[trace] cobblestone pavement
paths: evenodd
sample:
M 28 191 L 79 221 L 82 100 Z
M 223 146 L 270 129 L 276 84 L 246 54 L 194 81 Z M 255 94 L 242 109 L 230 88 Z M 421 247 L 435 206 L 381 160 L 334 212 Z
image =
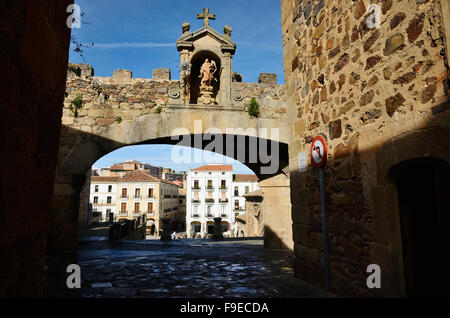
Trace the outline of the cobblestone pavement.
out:
M 162 297 L 166 298 L 177 297 L 195 298 L 210 297 L 326 297 L 326 294 L 293 277 L 293 263 L 294 257 L 291 252 L 283 250 L 264 250 L 262 239 L 230 239 L 218 242 L 200 239 L 178 240 L 163 242 L 156 240 L 111 242 L 100 236 L 95 237 L 89 236 L 79 240 L 79 263 L 82 275 L 81 297 Z

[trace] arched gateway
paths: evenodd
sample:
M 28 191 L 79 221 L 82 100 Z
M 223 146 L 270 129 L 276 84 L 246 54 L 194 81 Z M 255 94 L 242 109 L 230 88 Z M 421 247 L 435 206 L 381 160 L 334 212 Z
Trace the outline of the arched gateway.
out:
M 134 79 L 128 70 L 117 70 L 111 78 L 93 76 L 93 69 L 87 65 L 69 65 L 63 116 L 52 216 L 47 245 L 47 255 L 57 257 L 66 262 L 71 262 L 76 258 L 78 209 L 80 192 L 86 173 L 94 162 L 104 155 L 123 146 L 150 143 L 179 144 L 218 152 L 243 162 L 260 177 L 260 186 L 265 192 L 265 243 L 267 247 L 292 247 L 292 230 L 290 214 L 290 196 L 288 170 L 288 153 L 289 131 L 286 125 L 284 86 L 273 83 L 273 76 L 268 80 L 257 83 L 248 83 L 233 81 L 232 58 L 237 45 L 231 40 L 231 27 L 225 26 L 223 35 L 212 29 L 205 18 L 205 26 L 194 32 L 189 32 L 190 27 L 188 23 L 183 24 L 183 35 L 177 42 L 177 48 L 180 53 L 180 80 L 171 80 L 169 69 L 156 69 L 152 79 Z M 246 108 L 253 97 L 261 104 L 258 116 L 251 116 Z

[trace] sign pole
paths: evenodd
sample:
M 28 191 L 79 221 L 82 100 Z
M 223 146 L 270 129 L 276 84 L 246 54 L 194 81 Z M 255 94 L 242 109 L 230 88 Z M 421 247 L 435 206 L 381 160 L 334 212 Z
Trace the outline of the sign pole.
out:
M 319 170 L 320 195 L 321 206 L 322 218 L 322 230 L 323 252 L 323 258 L 324 276 L 324 280 L 325 290 L 329 292 L 329 275 L 328 252 L 327 230 L 326 215 L 326 205 L 325 198 L 324 175 L 324 171 L 323 167 L 320 167 Z
M 327 157 L 327 147 L 326 140 L 321 136 L 316 136 L 312 141 L 311 150 L 311 154 L 312 164 L 319 169 L 320 198 L 321 205 L 322 219 L 322 233 L 323 253 L 323 257 L 322 261 L 324 270 L 324 285 L 326 291 L 329 291 L 329 275 L 328 252 L 327 230 L 326 217 L 325 187 L 324 184 L 324 167 Z

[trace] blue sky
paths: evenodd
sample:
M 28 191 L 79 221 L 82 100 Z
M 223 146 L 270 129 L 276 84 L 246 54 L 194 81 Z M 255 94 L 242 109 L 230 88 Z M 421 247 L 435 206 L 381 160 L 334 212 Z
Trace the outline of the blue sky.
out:
M 75 0 L 84 14 L 82 28 L 72 30 L 72 34 L 81 44 L 95 43 L 92 47 L 85 49 L 84 56 L 87 63 L 93 66 L 96 76 L 111 76 L 115 70 L 121 68 L 131 70 L 134 78 L 151 78 L 153 69 L 163 67 L 171 68 L 172 79 L 179 79 L 178 65 L 180 57 L 175 45 L 176 41 L 181 35 L 181 25 L 185 22 L 191 23 L 191 32 L 203 27 L 203 20 L 197 20 L 197 13 L 202 13 L 203 8 L 209 8 L 212 13 L 216 14 L 216 20 L 210 22 L 211 27 L 222 33 L 226 23 L 232 27 L 232 39 L 238 45 L 233 60 L 233 71 L 238 71 L 246 82 L 257 82 L 260 72 L 277 73 L 278 83 L 284 83 L 282 48 L 281 11 L 279 0 L 147 0 Z M 187 170 L 207 163 L 176 164 L 171 158 L 172 145 L 142 145 L 121 148 L 105 156 L 95 163 L 93 167 L 107 167 L 114 163 L 132 159 L 177 170 Z M 84 63 L 72 44 L 68 61 L 74 63 Z M 251 173 L 250 169 L 236 161 L 232 162 L 236 173 Z
M 185 171 L 208 164 L 232 164 L 234 173 L 249 174 L 253 172 L 240 162 L 225 156 L 218 154 L 186 147 L 177 147 L 173 150 L 175 146 L 169 145 L 137 145 L 135 146 L 129 146 L 118 149 L 106 155 L 98 160 L 93 166 L 95 168 L 99 168 L 108 167 L 115 163 L 123 162 L 129 160 L 134 160 L 145 163 L 148 163 L 154 166 L 160 166 L 173 169 L 177 171 Z M 183 151 L 191 151 L 189 154 L 193 162 L 187 163 L 177 163 L 177 158 L 172 156 L 172 151 L 176 152 L 179 156 L 183 155 Z M 195 161 L 196 155 L 194 151 L 202 155 L 198 157 L 202 159 L 199 163 Z M 215 160 L 219 160 L 222 162 L 207 162 L 213 155 Z M 209 154 L 211 157 L 207 157 Z
M 197 20 L 197 15 L 207 6 L 217 18 L 209 24 L 222 34 L 224 25 L 228 24 L 233 28 L 232 38 L 238 46 L 233 61 L 233 70 L 243 74 L 243 81 L 256 82 L 260 72 L 277 73 L 278 83 L 284 83 L 281 31 L 281 12 L 279 0 L 230 0 L 226 1 L 216 0 L 99 0 L 75 0 L 85 14 L 83 18 L 88 24 L 82 24 L 81 29 L 73 29 L 72 33 L 80 43 L 94 43 L 94 46 L 85 50 L 86 62 L 94 67 L 96 76 L 112 76 L 113 71 L 120 68 L 132 70 L 134 78 L 151 78 L 153 68 L 170 67 L 173 79 L 179 79 L 178 65 L 179 55 L 174 42 L 181 36 L 181 25 L 185 22 L 191 22 L 191 32 L 203 26 L 203 20 Z M 69 60 L 73 63 L 84 62 L 74 50 L 72 45 Z

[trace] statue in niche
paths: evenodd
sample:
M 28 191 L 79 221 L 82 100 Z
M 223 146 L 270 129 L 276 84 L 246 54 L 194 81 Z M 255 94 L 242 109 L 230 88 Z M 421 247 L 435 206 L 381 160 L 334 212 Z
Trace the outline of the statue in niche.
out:
M 200 87 L 200 93 L 199 102 L 204 104 L 208 104 L 216 102 L 212 96 L 213 90 L 212 82 L 218 80 L 214 76 L 217 70 L 216 62 L 213 60 L 210 62 L 208 58 L 206 58 L 200 69 L 200 73 L 199 78 L 201 78 Z

